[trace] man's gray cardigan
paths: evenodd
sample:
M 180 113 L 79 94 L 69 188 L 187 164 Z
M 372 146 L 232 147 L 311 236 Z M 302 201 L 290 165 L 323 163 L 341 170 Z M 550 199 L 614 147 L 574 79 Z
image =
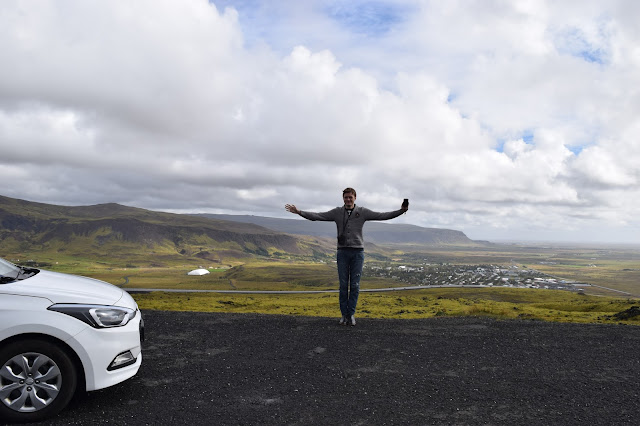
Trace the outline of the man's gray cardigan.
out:
M 364 223 L 369 220 L 387 220 L 395 218 L 406 212 L 402 209 L 389 212 L 375 212 L 363 207 L 355 206 L 350 216 L 346 208 L 344 206 L 338 207 L 323 213 L 301 211 L 300 215 L 306 219 L 314 221 L 333 221 L 336 223 L 338 236 L 343 234 L 346 238 L 343 244 L 338 243 L 338 249 L 343 248 L 351 248 L 364 249 L 363 230 Z

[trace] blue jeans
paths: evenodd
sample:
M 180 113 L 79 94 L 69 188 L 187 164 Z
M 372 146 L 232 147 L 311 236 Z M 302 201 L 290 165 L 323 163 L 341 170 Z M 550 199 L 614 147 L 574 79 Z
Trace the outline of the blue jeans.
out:
M 341 313 L 343 317 L 349 317 L 355 314 L 359 294 L 360 282 L 364 261 L 364 251 L 360 249 L 350 249 L 338 249 L 337 254 L 337 262 L 339 282 L 339 301 Z

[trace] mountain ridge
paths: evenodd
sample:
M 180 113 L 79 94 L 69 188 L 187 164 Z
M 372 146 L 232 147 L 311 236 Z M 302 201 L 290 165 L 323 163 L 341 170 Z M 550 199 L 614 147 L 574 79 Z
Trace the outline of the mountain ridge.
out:
M 141 259 L 164 256 L 175 260 L 183 258 L 209 260 L 213 262 L 231 261 L 256 256 L 282 258 L 289 256 L 301 256 L 305 258 L 325 258 L 335 253 L 335 225 L 331 222 L 315 222 L 298 219 L 282 219 L 257 216 L 237 215 L 181 214 L 154 211 L 112 203 L 83 206 L 63 206 L 40 203 L 0 196 L 0 255 L 11 253 L 64 253 L 74 256 L 128 259 L 134 257 Z M 368 222 L 365 228 L 365 239 L 369 253 L 385 254 L 384 244 L 428 246 L 452 245 L 467 246 L 476 244 L 460 231 L 426 228 L 411 225 Z
M 328 252 L 329 248 L 318 242 L 277 232 L 257 225 L 153 211 L 111 203 L 88 206 L 59 206 L 33 202 L 0 196 L 0 248 L 4 251 L 55 251 L 60 252 L 72 250 L 80 254 L 90 253 L 95 256 L 103 256 L 115 253 L 125 257 L 127 252 L 150 252 L 188 256 L 218 261 L 224 257 L 241 258 L 253 255 L 266 255 L 278 251 L 301 255 L 309 254 L 315 251 Z

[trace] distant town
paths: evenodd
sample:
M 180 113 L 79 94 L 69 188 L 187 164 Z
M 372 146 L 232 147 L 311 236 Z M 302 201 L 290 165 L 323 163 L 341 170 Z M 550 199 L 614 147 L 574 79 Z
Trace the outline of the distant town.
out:
M 555 278 L 530 268 L 514 265 L 508 267 L 493 265 L 456 265 L 445 263 L 439 264 L 426 264 L 419 266 L 412 266 L 396 265 L 392 266 L 366 265 L 363 272 L 364 276 L 391 278 L 412 285 L 428 286 L 443 285 L 495 286 L 562 290 L 580 292 L 590 284 Z

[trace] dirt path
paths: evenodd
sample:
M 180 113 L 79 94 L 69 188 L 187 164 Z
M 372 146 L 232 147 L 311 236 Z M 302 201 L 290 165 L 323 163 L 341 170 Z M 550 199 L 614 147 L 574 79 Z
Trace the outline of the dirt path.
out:
M 580 325 L 467 318 L 442 318 L 419 320 L 383 320 L 359 319 L 357 327 L 339 327 L 335 319 L 283 316 L 145 311 L 147 337 L 142 368 L 136 377 L 120 385 L 82 397 L 51 423 L 84 425 L 107 424 L 326 425 L 636 425 L 640 414 L 640 391 L 636 382 L 640 374 L 640 326 Z

